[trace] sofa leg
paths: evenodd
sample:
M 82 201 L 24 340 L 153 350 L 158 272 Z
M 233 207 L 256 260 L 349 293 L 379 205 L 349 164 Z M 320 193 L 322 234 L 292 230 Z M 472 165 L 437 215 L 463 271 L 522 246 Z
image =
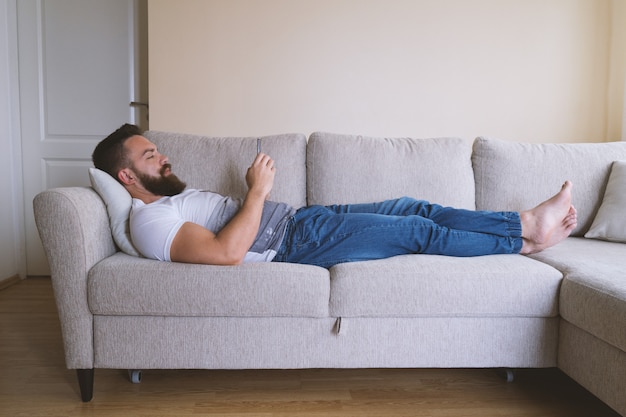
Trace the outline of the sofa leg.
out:
M 515 377 L 515 372 L 513 369 L 509 368 L 501 368 L 500 371 L 506 382 L 513 382 Z
M 132 383 L 137 384 L 141 382 L 142 376 L 142 372 L 143 371 L 134 369 L 132 370 L 128 370 L 129 378 Z
M 88 402 L 92 399 L 93 395 L 94 373 L 94 369 L 77 369 L 77 373 L 80 391 L 82 402 Z

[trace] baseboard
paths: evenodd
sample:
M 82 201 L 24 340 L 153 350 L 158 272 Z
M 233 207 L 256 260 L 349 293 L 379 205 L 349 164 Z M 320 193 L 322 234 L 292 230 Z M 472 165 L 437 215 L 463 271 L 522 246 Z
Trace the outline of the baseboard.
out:
M 0 290 L 2 290 L 16 284 L 21 281 L 19 275 L 15 275 L 10 277 L 0 280 Z

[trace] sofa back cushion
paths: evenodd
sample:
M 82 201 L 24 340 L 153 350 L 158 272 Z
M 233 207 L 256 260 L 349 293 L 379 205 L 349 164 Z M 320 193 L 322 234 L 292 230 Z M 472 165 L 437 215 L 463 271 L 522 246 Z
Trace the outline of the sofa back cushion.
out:
M 143 135 L 157 145 L 160 152 L 168 156 L 173 170 L 179 178 L 187 183 L 188 187 L 209 190 L 224 195 L 240 198 L 244 197 L 247 190 L 245 178 L 246 172 L 257 154 L 257 137 L 207 137 L 195 135 L 154 131 L 148 131 Z M 272 200 L 288 203 L 297 208 L 306 204 L 306 137 L 301 134 L 284 134 L 261 137 L 262 151 L 274 158 L 277 169 L 274 186 L 271 195 Z
M 533 207 L 558 191 L 563 183 L 568 179 L 573 182 L 573 203 L 578 213 L 578 227 L 573 231 L 572 236 L 582 236 L 590 227 L 602 201 L 613 161 L 626 159 L 626 142 L 600 143 L 556 144 L 527 144 L 480 137 L 474 143 L 473 161 L 476 183 L 476 209 L 505 210 L 519 211 Z
M 431 201 L 435 203 L 462 208 L 474 209 L 475 203 L 473 170 L 471 164 L 471 143 L 459 138 L 414 139 L 408 138 L 379 138 L 323 133 L 317 132 L 310 135 L 307 156 L 307 181 L 308 203 L 322 205 L 373 202 L 404 196 Z

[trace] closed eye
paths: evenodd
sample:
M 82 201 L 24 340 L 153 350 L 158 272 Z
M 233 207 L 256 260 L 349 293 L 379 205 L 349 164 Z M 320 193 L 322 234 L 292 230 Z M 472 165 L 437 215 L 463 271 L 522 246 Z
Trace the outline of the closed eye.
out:
M 146 159 L 150 159 L 154 157 L 156 152 L 156 148 L 152 148 L 144 151 L 143 154 L 146 158 Z

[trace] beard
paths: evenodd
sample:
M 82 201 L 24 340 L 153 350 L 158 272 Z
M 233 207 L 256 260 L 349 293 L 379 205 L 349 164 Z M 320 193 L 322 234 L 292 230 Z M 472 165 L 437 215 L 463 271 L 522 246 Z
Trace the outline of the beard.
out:
M 170 164 L 165 164 L 161 169 L 160 176 L 154 177 L 141 173 L 135 172 L 137 178 L 140 180 L 142 185 L 150 192 L 156 195 L 163 196 L 173 196 L 181 193 L 186 187 L 186 183 L 180 180 L 177 176 L 172 173 L 165 177 L 165 171 L 172 168 Z

